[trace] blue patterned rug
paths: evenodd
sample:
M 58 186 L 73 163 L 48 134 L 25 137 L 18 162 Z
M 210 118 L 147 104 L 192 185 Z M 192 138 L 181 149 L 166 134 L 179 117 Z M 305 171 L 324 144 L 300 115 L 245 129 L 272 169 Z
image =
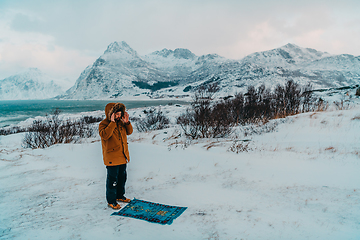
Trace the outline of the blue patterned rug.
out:
M 130 217 L 155 223 L 164 224 L 162 225 L 168 224 L 170 225 L 173 221 L 175 219 L 181 215 L 188 207 L 182 207 L 172 206 L 140 200 L 134 198 L 133 200 L 118 212 L 115 212 L 110 215 L 115 215 L 127 217 Z

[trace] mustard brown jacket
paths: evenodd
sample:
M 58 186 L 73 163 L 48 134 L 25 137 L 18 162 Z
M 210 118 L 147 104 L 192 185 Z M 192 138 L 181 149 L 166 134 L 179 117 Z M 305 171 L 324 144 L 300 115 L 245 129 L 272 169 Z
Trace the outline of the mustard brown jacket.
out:
M 119 109 L 125 112 L 125 105 L 121 103 L 110 103 L 106 105 L 105 110 L 106 119 L 103 120 L 99 125 L 99 134 L 101 138 L 103 158 L 105 166 L 115 166 L 124 164 L 129 163 L 130 159 L 127 140 L 127 136 L 133 133 L 133 127 L 129 121 L 126 125 L 121 121 L 115 122 L 111 122 L 111 115 L 119 110 Z

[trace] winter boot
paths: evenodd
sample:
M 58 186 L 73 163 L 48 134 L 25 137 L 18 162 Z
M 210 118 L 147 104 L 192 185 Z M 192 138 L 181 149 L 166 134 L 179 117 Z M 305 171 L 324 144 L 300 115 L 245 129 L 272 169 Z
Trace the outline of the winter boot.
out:
M 127 203 L 131 202 L 131 200 L 125 197 L 121 197 L 123 198 L 116 199 L 117 201 Z
M 115 210 L 117 210 L 121 208 L 121 206 L 117 203 L 113 204 L 108 204 L 109 207 Z

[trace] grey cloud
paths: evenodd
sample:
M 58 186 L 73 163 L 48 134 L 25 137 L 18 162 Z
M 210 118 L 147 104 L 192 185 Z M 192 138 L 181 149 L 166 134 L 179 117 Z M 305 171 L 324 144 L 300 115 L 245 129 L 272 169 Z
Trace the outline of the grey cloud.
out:
M 309 0 L 299 1 L 277 0 L 272 1 L 260 0 L 247 1 L 231 0 L 216 1 L 212 0 L 183 0 L 179 1 L 159 0 L 78 0 L 46 1 L 42 0 L 22 1 L 18 0 L 13 2 L 8 1 L 9 8 L 20 9 L 23 14 L 16 15 L 12 22 L 11 27 L 17 31 L 37 32 L 52 36 L 52 44 L 67 50 L 76 50 L 85 55 L 96 58 L 106 49 L 107 45 L 114 41 L 125 41 L 140 54 L 145 54 L 165 48 L 173 49 L 178 48 L 187 48 L 198 55 L 210 53 L 215 53 L 228 57 L 239 58 L 255 51 L 265 50 L 278 47 L 292 40 L 313 30 L 322 29 L 333 32 L 334 25 L 336 20 L 333 13 L 339 8 L 345 11 L 351 4 L 359 6 L 360 1 L 344 0 L 344 7 L 340 4 L 335 5 L 332 0 Z M 254 42 L 248 35 L 266 21 L 271 31 L 258 42 Z M 359 29 L 355 24 L 350 28 Z M 303 47 L 316 47 L 311 45 Z
M 41 32 L 43 28 L 42 26 L 43 24 L 43 22 L 42 22 L 27 15 L 26 15 L 19 13 L 14 17 L 14 18 L 11 23 L 10 27 L 15 30 L 17 31 L 24 32 Z

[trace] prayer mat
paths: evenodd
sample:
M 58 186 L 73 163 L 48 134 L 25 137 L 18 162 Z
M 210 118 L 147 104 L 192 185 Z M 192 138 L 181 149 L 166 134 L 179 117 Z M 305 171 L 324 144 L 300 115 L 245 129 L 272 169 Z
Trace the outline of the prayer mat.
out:
M 134 198 L 131 202 L 121 209 L 119 212 L 115 212 L 110 215 L 116 215 L 126 217 L 130 217 L 154 223 L 164 224 L 172 224 L 173 220 L 180 216 L 187 208 L 187 207 L 172 206 L 156 203 L 146 201 L 137 199 Z

